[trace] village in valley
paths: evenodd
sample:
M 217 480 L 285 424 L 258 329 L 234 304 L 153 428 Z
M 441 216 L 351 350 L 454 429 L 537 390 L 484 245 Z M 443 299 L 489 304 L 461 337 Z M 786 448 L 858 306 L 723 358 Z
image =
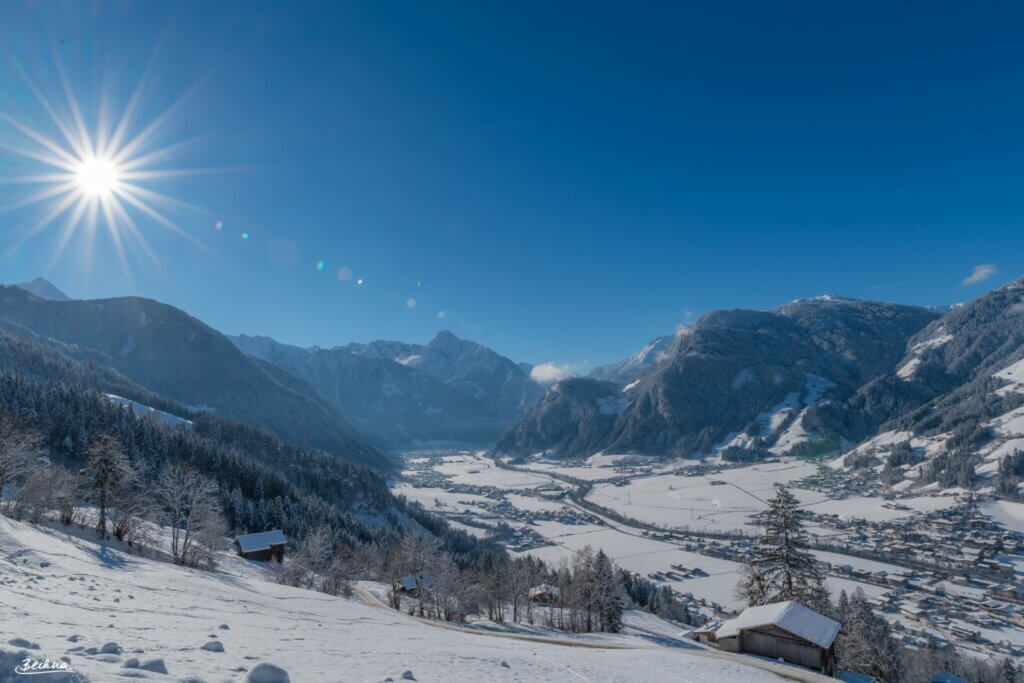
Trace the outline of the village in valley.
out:
M 752 465 L 599 455 L 578 462 L 538 460 L 526 463 L 493 460 L 483 452 L 428 450 L 406 453 L 401 481 L 393 482 L 392 491 L 446 518 L 449 523 L 474 535 L 497 539 L 516 555 L 530 555 L 555 564 L 588 546 L 602 549 L 623 568 L 670 590 L 687 608 L 693 635 L 707 642 L 719 624 L 737 616 L 745 603 L 734 594 L 741 567 L 750 557 L 759 530 L 752 516 L 764 509 L 779 485 L 786 484 L 801 503 L 813 551 L 832 595 L 861 589 L 903 644 L 919 647 L 951 645 L 980 657 L 1024 657 L 1024 504 L 995 499 L 983 491 L 890 489 L 859 477 L 839 476 L 842 459 L 782 457 Z

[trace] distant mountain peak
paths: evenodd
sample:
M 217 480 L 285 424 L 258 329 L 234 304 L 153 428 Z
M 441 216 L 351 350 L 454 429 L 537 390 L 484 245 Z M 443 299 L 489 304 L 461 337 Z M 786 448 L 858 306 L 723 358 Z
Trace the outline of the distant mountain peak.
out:
M 442 349 L 455 350 L 471 346 L 480 346 L 475 342 L 460 338 L 449 330 L 441 330 L 435 336 L 427 345 L 429 348 L 438 349 Z
M 41 277 L 37 277 L 30 281 L 17 284 L 15 286 L 32 294 L 42 299 L 57 301 L 68 301 L 72 299 L 46 279 Z
M 591 378 L 627 384 L 636 379 L 638 375 L 652 367 L 666 357 L 677 337 L 686 332 L 659 336 L 652 339 L 641 349 L 628 358 L 618 362 L 595 367 L 590 373 Z
M 445 329 L 438 332 L 432 341 L 449 341 L 453 340 L 458 341 L 462 341 L 459 337 L 449 330 Z

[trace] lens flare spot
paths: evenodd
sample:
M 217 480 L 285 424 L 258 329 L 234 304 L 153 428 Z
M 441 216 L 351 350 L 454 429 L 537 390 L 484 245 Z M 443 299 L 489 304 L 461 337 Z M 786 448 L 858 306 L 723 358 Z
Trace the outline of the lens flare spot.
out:
M 436 315 L 438 319 L 442 319 L 443 320 L 446 316 L 446 312 L 443 310 L 439 310 Z
M 221 220 L 216 220 L 214 224 L 214 228 L 219 231 L 222 230 L 223 226 L 223 221 Z
M 326 268 L 326 262 L 322 260 L 318 261 L 317 262 L 315 267 L 318 272 L 323 272 Z
M 411 309 L 415 308 L 416 304 L 416 300 L 415 299 L 411 297 L 407 299 L 406 304 L 407 308 Z
M 244 240 L 249 240 L 251 235 L 247 232 L 242 232 L 240 237 Z
M 356 284 L 361 286 L 362 285 L 364 284 L 364 280 L 363 278 L 359 278 L 356 280 Z
M 342 266 L 338 268 L 336 275 L 339 281 L 345 282 L 351 280 L 353 274 L 352 269 L 346 266 Z

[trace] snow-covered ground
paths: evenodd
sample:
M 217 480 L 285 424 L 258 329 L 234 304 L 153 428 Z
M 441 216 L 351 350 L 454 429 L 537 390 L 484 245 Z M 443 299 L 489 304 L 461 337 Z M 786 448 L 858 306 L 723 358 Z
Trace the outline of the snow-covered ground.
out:
M 192 427 L 192 421 L 184 419 L 177 416 L 151 407 L 133 400 L 108 393 L 106 396 L 110 401 L 131 409 L 136 416 L 149 416 L 170 425 L 182 425 L 186 427 Z
M 724 470 L 718 473 L 701 476 L 685 476 L 672 474 L 634 479 L 624 486 L 609 484 L 597 484 L 587 497 L 595 503 L 620 512 L 632 518 L 653 524 L 719 531 L 741 530 L 751 532 L 749 516 L 764 509 L 766 505 L 763 501 L 773 497 L 776 483 L 787 483 L 813 474 L 818 470 L 815 464 L 795 460 L 790 462 L 764 464 Z M 812 494 L 808 501 L 823 499 L 821 494 Z
M 765 681 L 782 679 L 755 666 L 773 668 L 771 663 L 708 651 L 679 641 L 674 647 L 634 627 L 623 636 L 595 636 L 594 642 L 559 637 L 554 631 L 548 639 L 433 624 L 356 600 L 330 596 L 270 583 L 265 567 L 225 554 L 217 572 L 190 570 L 124 552 L 111 544 L 101 545 L 57 530 L 35 527 L 0 517 L 0 651 L 11 653 L 25 649 L 37 659 L 67 657 L 72 667 L 93 681 L 118 680 L 124 675 L 151 680 L 244 680 L 259 663 L 270 663 L 287 671 L 292 682 L 398 680 L 406 670 L 419 681 L 550 680 L 620 681 Z M 122 668 L 130 658 L 142 664 L 161 659 L 167 675 L 147 670 Z M 784 668 L 807 681 L 814 675 Z

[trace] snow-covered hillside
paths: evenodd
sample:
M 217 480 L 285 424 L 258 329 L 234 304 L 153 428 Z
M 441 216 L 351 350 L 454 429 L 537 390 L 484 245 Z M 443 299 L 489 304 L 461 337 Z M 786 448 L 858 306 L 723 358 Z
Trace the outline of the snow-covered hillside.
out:
M 0 519 L 0 681 L 10 677 L 2 662 L 21 662 L 15 653 L 24 651 L 38 659 L 68 657 L 71 667 L 91 681 L 117 680 L 123 675 L 150 680 L 245 680 L 263 662 L 284 669 L 292 682 L 401 680 L 406 671 L 418 681 L 550 680 L 627 681 L 766 681 L 782 679 L 768 671 L 776 664 L 717 653 L 640 628 L 627 629 L 627 635 L 561 638 L 555 632 L 549 639 L 434 624 L 354 600 L 334 597 L 271 583 L 263 566 L 225 554 L 216 573 L 186 569 L 122 552 L 113 545 L 101 545 L 54 530 Z M 815 675 L 787 668 L 782 670 L 807 681 Z

